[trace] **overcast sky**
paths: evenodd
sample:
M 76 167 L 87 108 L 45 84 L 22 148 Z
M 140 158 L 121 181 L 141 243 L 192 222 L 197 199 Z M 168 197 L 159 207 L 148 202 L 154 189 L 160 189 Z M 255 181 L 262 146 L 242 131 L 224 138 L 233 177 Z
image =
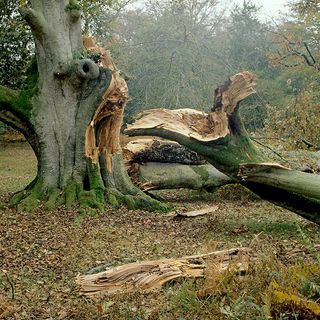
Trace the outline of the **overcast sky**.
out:
M 262 6 L 261 12 L 262 14 L 262 18 L 264 18 L 268 19 L 280 17 L 280 12 L 285 13 L 287 12 L 286 4 L 290 1 L 293 1 L 291 0 L 251 0 L 253 3 Z M 219 2 L 222 7 L 223 7 L 227 6 L 230 10 L 235 4 L 242 6 L 244 0 L 220 0 Z M 143 6 L 144 0 L 134 0 L 132 4 L 127 7 L 130 8 L 135 8 L 139 7 L 141 8 Z
M 290 1 L 286 0 L 252 0 L 252 2 L 260 6 L 261 4 L 264 16 L 270 16 L 274 17 L 279 16 L 279 12 L 285 13 L 287 10 L 286 5 Z M 234 3 L 239 5 L 243 4 L 243 0 L 233 0 Z M 221 1 L 222 4 L 225 1 Z

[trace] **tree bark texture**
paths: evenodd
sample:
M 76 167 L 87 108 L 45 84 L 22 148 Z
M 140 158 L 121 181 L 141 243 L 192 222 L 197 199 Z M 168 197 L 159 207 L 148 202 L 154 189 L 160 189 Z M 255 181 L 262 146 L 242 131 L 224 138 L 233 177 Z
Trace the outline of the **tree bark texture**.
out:
M 120 128 L 122 124 L 123 112 L 128 96 L 127 86 L 114 65 L 108 52 L 95 44 L 93 39 L 81 37 L 81 12 L 79 6 L 72 1 L 66 0 L 51 1 L 43 0 L 31 0 L 29 7 L 21 8 L 21 12 L 32 30 L 36 51 L 36 61 L 29 71 L 29 87 L 19 93 L 3 87 L 0 88 L 0 119 L 23 133 L 35 152 L 38 162 L 38 171 L 35 180 L 23 191 L 14 196 L 11 203 L 23 210 L 31 210 L 39 204 L 39 200 L 45 201 L 48 210 L 60 204 L 65 204 L 70 207 L 77 202 L 84 208 L 97 208 L 102 210 L 106 200 L 115 205 L 122 203 L 127 204 L 130 208 L 141 207 L 152 209 L 165 207 L 142 193 L 139 189 L 132 184 L 126 172 L 119 142 Z
M 172 189 L 185 188 L 198 190 L 201 189 L 211 192 L 224 185 L 235 182 L 224 174 L 220 172 L 201 158 L 194 152 L 174 142 L 153 137 L 154 138 L 143 138 L 132 140 L 123 146 L 124 157 L 128 172 L 133 182 L 144 191 L 164 189 Z
M 204 113 L 196 110 L 188 109 L 173 110 L 157 109 L 146 111 L 138 116 L 136 122 L 128 127 L 126 133 L 133 136 L 144 135 L 142 136 L 152 135 L 175 141 L 196 152 L 219 170 L 260 196 L 280 206 L 290 209 L 305 218 L 320 225 L 320 176 L 288 169 L 272 162 L 255 147 L 244 128 L 239 115 L 240 102 L 247 97 L 255 93 L 255 87 L 254 76 L 248 72 L 243 72 L 230 77 L 226 83 L 215 90 L 213 107 L 209 113 Z

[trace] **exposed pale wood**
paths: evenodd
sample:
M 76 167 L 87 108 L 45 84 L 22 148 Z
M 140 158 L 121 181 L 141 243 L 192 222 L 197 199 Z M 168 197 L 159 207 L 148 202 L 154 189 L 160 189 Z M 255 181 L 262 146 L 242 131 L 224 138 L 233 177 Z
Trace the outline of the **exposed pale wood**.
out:
M 214 106 L 211 113 L 206 113 L 192 109 L 179 109 L 175 110 L 161 109 L 153 109 L 145 111 L 138 115 L 135 122 L 127 127 L 126 133 L 131 134 L 140 130 L 151 129 L 161 129 L 171 133 L 194 139 L 199 142 L 209 143 L 225 137 L 230 134 L 229 121 L 229 117 L 234 111 L 238 103 L 247 97 L 255 93 L 254 75 L 249 72 L 243 72 L 230 77 L 226 85 L 219 87 L 216 91 Z
M 234 248 L 234 249 L 211 252 L 212 253 L 184 257 L 176 259 L 165 259 L 132 263 L 116 267 L 96 274 L 84 275 L 79 275 L 76 280 L 77 283 L 80 287 L 80 294 L 93 298 L 120 293 L 127 293 L 135 291 L 144 291 L 146 292 L 161 288 L 163 284 L 171 280 L 179 278 L 195 278 L 204 277 L 204 271 L 206 267 L 205 259 L 215 259 L 219 265 L 218 271 L 222 271 L 227 269 L 230 264 L 241 254 L 245 254 L 251 251 L 247 248 Z M 237 267 L 240 269 L 244 266 L 238 261 Z
M 99 54 L 100 58 L 99 64 L 104 68 L 108 68 L 112 70 L 112 79 L 108 88 L 103 96 L 102 101 L 86 131 L 86 156 L 91 158 L 93 163 L 97 164 L 99 160 L 99 155 L 103 154 L 105 155 L 106 167 L 110 173 L 112 170 L 112 158 L 114 154 L 121 153 L 120 138 L 120 131 L 122 124 L 124 108 L 129 96 L 128 93 L 128 88 L 124 79 L 120 76 L 113 63 L 109 52 L 96 44 L 94 39 L 89 37 L 84 37 L 83 40 L 84 45 L 89 52 Z M 96 141 L 96 136 L 98 136 L 98 141 Z
M 181 212 L 176 215 L 178 217 L 193 217 L 200 216 L 217 211 L 219 207 L 220 206 L 215 205 L 210 207 L 197 210 L 190 211 L 186 212 Z

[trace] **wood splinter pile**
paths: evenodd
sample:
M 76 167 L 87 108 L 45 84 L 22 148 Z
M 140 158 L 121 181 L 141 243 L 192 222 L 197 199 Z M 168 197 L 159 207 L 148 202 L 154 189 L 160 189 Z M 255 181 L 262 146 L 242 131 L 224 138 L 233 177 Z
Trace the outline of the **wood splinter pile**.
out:
M 99 273 L 86 275 L 79 275 L 76 280 L 77 283 L 80 287 L 80 294 L 92 298 L 97 298 L 111 295 L 119 293 L 128 293 L 138 291 L 149 292 L 153 290 L 160 289 L 162 285 L 171 280 L 182 278 L 201 278 L 205 276 L 206 260 L 213 259 L 217 262 L 217 271 L 222 272 L 232 267 L 236 269 L 240 273 L 246 271 L 248 266 L 244 259 L 239 260 L 240 254 L 243 258 L 251 251 L 247 248 L 235 248 L 233 249 L 218 251 L 200 255 L 189 256 L 176 259 L 163 259 L 152 261 L 137 262 L 115 267 Z

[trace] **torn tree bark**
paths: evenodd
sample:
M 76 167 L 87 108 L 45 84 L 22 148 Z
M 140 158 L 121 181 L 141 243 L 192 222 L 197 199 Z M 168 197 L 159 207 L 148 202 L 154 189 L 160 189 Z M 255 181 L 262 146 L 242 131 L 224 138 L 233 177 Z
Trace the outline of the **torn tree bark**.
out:
M 229 177 L 219 171 L 202 159 L 194 152 L 191 151 L 175 142 L 153 138 L 144 138 L 132 140 L 123 147 L 124 158 L 130 176 L 133 182 L 145 191 L 152 190 L 185 188 L 197 190 L 202 189 L 212 192 L 217 188 L 233 182 Z
M 266 156 L 255 147 L 244 128 L 239 115 L 239 106 L 241 101 L 255 93 L 254 75 L 248 72 L 243 72 L 230 77 L 226 83 L 215 90 L 214 103 L 211 111 L 207 114 L 196 110 L 186 109 L 175 110 L 157 109 L 146 111 L 139 115 L 135 123 L 129 126 L 125 133 L 132 135 L 151 135 L 173 140 L 195 151 L 222 172 L 245 186 L 258 195 L 280 206 L 290 209 L 305 218 L 320 225 L 320 176 L 287 169 L 279 165 L 271 163 Z
M 154 137 L 152 138 L 138 138 L 131 140 L 125 145 L 123 147 L 124 159 L 126 163 L 143 163 L 150 162 L 171 163 L 175 163 L 191 165 L 197 165 L 206 164 L 206 161 L 202 158 L 195 152 L 175 142 Z

